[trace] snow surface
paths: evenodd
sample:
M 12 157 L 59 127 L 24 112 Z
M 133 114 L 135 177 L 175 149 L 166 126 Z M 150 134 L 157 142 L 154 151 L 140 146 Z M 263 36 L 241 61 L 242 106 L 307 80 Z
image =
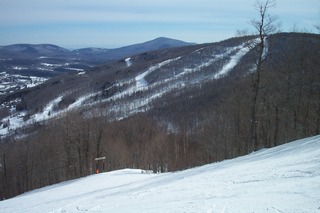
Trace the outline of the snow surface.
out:
M 147 173 L 137 169 L 126 169 L 104 173 L 58 184 L 29 192 L 11 199 L 0 202 L 0 212 L 42 212 L 141 212 L 222 212 L 226 213 L 241 212 L 320 212 L 320 135 L 272 148 L 259 151 L 249 155 L 178 172 L 158 174 Z
M 25 112 L 21 112 L 15 116 L 10 117 L 10 116 L 3 119 L 2 120 L 1 122 L 4 123 L 8 121 L 9 121 L 10 125 L 8 129 L 8 127 L 4 128 L 0 124 L 0 138 L 4 135 L 6 135 L 10 133 L 10 131 L 17 130 L 15 129 L 21 128 L 24 122 L 23 117 L 25 116 Z
M 24 121 L 24 117 L 27 113 L 24 111 L 16 113 L 11 113 L 13 114 L 7 117 L 6 117 L 1 120 L 2 123 L 9 121 L 11 126 L 4 128 L 3 129 L 3 125 L 0 125 L 0 140 L 2 136 L 3 137 L 7 136 L 10 132 L 14 132 L 16 130 L 25 126 L 33 124 L 37 122 L 41 122 L 47 120 L 51 118 L 54 118 L 64 114 L 65 113 L 74 109 L 78 108 L 83 105 L 85 101 L 91 98 L 96 95 L 98 94 L 96 93 L 91 93 L 93 94 L 88 94 L 84 96 L 82 96 L 73 103 L 71 104 L 65 109 L 58 111 L 55 110 L 55 107 L 62 101 L 63 97 L 63 95 L 60 96 L 54 99 L 47 104 L 42 111 L 31 116 L 29 117 L 31 118 L 26 121 Z M 15 107 L 14 109 L 10 111 L 15 111 Z
M 125 60 L 127 67 L 130 67 L 132 64 L 130 56 L 129 58 L 126 58 Z
M 240 50 L 233 56 L 232 55 L 230 62 L 223 66 L 223 67 L 219 72 L 214 75 L 214 78 L 217 79 L 218 79 L 227 75 L 238 63 L 243 56 L 250 50 L 243 45 L 242 45 Z
M 52 112 L 53 114 L 54 108 L 57 104 L 58 105 L 59 101 L 60 103 L 63 97 L 61 96 L 58 97 L 50 102 L 44 109 L 41 113 L 38 113 L 32 116 L 32 120 L 31 121 L 34 122 L 34 121 L 39 122 L 50 118 L 51 114 Z M 30 122 L 30 120 L 28 121 Z
M 146 71 L 139 75 L 135 77 L 136 85 L 136 89 L 138 90 L 144 87 L 147 87 L 148 85 L 147 81 L 144 78 L 151 73 L 160 68 L 172 62 L 180 59 L 182 57 L 177 57 L 177 58 L 166 60 L 151 67 Z

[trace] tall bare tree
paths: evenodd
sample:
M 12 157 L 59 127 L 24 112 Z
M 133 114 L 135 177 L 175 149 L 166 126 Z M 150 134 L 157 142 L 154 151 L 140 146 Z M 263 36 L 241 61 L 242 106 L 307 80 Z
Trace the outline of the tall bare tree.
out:
M 268 36 L 275 33 L 279 31 L 280 25 L 278 21 L 278 17 L 270 15 L 269 12 L 270 8 L 276 7 L 276 2 L 273 0 L 258 1 L 255 2 L 254 7 L 258 13 L 258 18 L 251 20 L 250 24 L 254 29 L 254 34 L 257 35 L 257 39 L 247 45 L 250 50 L 254 50 L 256 57 L 255 64 L 255 68 L 251 74 L 251 102 L 249 119 L 248 140 L 247 144 L 248 152 L 254 151 L 257 147 L 257 137 L 256 133 L 257 123 L 256 117 L 257 111 L 257 104 L 258 98 L 260 94 L 261 74 L 263 70 L 263 65 L 268 57 L 270 48 L 267 41 Z

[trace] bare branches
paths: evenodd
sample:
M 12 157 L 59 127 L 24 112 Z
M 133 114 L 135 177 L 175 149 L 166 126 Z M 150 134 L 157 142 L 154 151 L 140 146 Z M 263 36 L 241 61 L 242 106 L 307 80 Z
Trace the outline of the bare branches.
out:
M 258 11 L 259 18 L 250 21 L 251 26 L 253 27 L 255 31 L 254 35 L 258 35 L 258 37 L 253 44 L 249 44 L 248 46 L 251 50 L 255 50 L 257 56 L 255 63 L 255 72 L 252 73 L 251 86 L 251 103 L 249 119 L 248 140 L 247 144 L 248 152 L 254 151 L 257 147 L 257 109 L 258 101 L 261 91 L 260 92 L 261 77 L 261 73 L 263 69 L 263 65 L 267 58 L 269 53 L 269 47 L 266 39 L 269 35 L 277 32 L 279 28 L 278 16 L 273 16 L 269 14 L 269 9 L 276 6 L 276 2 L 273 0 L 267 0 L 263 1 L 257 0 L 253 7 Z
M 252 26 L 254 30 L 255 31 L 251 32 L 248 30 L 239 30 L 237 31 L 237 35 L 242 36 L 255 35 L 259 35 L 259 37 L 264 38 L 271 34 L 273 34 L 279 32 L 281 27 L 281 23 L 278 16 L 269 14 L 269 10 L 272 8 L 276 7 L 276 1 L 274 0 L 269 0 L 263 1 L 259 0 L 254 3 L 253 7 L 258 13 L 258 17 L 253 19 L 249 21 L 250 26 Z
M 318 31 L 320 34 L 320 23 L 315 24 L 314 26 Z M 320 15 L 320 10 L 318 14 Z

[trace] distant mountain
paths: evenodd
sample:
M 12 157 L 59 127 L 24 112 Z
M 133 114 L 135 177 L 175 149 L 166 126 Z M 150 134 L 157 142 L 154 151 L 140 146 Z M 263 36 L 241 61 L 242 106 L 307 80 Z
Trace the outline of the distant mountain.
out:
M 162 37 L 142 43 L 114 49 L 96 48 L 84 48 L 71 51 L 59 46 L 50 44 L 16 44 L 5 46 L 0 46 L 0 70 L 3 72 L 28 76 L 33 75 L 37 77 L 45 75 L 51 76 L 56 75 L 74 70 L 78 71 L 80 69 L 87 70 L 94 66 L 116 61 L 126 57 L 144 52 L 163 49 L 165 48 L 180 47 L 194 44 L 178 40 Z M 50 73 L 42 71 L 51 71 Z
M 5 94 L 8 92 L 12 92 L 35 84 L 31 77 L 41 77 L 42 80 L 36 82 L 43 82 L 44 78 L 48 78 L 65 73 L 86 71 L 98 65 L 111 63 L 126 57 L 145 52 L 167 48 L 186 46 L 192 44 L 177 40 L 163 37 L 142 43 L 114 49 L 96 48 L 85 48 L 74 50 L 73 51 L 51 44 L 17 44 L 5 46 L 0 46 L 0 72 L 1 70 L 0 80 L 3 85 L 0 89 L 0 94 Z M 28 80 L 24 79 L 27 75 Z
M 124 56 L 129 56 L 134 54 L 139 53 L 156 50 L 159 50 L 167 48 L 179 47 L 186 46 L 194 44 L 195 43 L 188 43 L 183 41 L 162 37 L 160 37 L 153 40 L 142 43 L 132 45 L 112 50 L 111 54 L 114 54 L 114 57 L 118 58 L 122 58 Z
M 98 57 L 104 58 L 110 60 L 116 60 L 133 55 L 140 53 L 156 50 L 159 50 L 167 48 L 179 47 L 191 45 L 195 44 L 193 43 L 189 43 L 179 40 L 162 37 L 160 37 L 153 40 L 141 43 L 131 45 L 123 47 L 113 49 L 93 48 L 86 48 L 74 50 L 73 52 L 79 55 L 84 55 L 88 57 L 88 56 L 93 58 L 97 57 L 97 53 L 101 55 Z
M 0 56 L 5 57 L 7 53 L 8 54 L 14 56 L 23 56 L 25 57 L 30 56 L 28 57 L 37 56 L 55 56 L 63 54 L 68 54 L 70 50 L 63 48 L 56 45 L 48 44 L 12 44 L 14 45 L 2 46 L 0 49 Z
M 71 51 L 59 46 L 50 44 L 16 44 L 5 46 L 0 46 L 0 56 L 3 60 L 9 56 L 15 58 L 27 58 L 32 59 L 35 57 L 67 57 L 66 60 L 76 57 L 85 60 L 91 60 L 96 61 L 107 62 L 121 59 L 121 58 L 148 51 L 157 50 L 168 48 L 186 46 L 194 44 L 174 39 L 161 37 L 153 40 L 141 43 L 113 49 L 97 48 L 84 48 L 78 49 Z

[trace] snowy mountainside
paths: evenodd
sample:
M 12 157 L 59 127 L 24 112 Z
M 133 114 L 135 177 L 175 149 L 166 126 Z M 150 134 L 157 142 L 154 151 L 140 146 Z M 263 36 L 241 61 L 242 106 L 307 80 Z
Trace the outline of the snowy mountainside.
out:
M 155 64 L 133 78 L 121 83 L 121 85 L 129 85 L 127 88 L 105 99 L 106 102 L 112 102 L 113 107 L 109 107 L 109 112 L 114 112 L 119 117 L 126 117 L 139 111 L 147 111 L 151 102 L 160 98 L 164 95 L 175 90 L 180 90 L 187 86 L 191 86 L 195 84 L 201 84 L 214 79 L 218 79 L 228 75 L 228 72 L 232 70 L 243 56 L 249 51 L 242 43 L 241 45 L 221 49 L 214 46 L 210 46 L 201 48 L 186 55 L 166 60 L 160 63 Z M 117 105 L 114 104 L 116 100 Z
M 1 212 L 112 212 L 226 212 L 320 212 L 320 199 L 319 195 L 320 183 L 320 136 L 314 136 L 269 149 L 265 149 L 245 156 L 178 172 L 157 174 L 149 173 L 136 169 L 126 169 L 98 174 L 38 189 L 10 199 L 0 202 Z
M 165 95 L 194 85 L 199 86 L 204 83 L 225 77 L 236 66 L 243 56 L 247 54 L 249 49 L 245 47 L 246 43 L 255 41 L 251 38 L 239 38 L 219 43 L 200 45 L 196 45 L 175 50 L 168 50 L 151 53 L 146 53 L 126 58 L 114 64 L 115 68 L 110 71 L 106 68 L 97 68 L 102 70 L 98 72 L 94 70 L 90 73 L 82 72 L 77 74 L 72 77 L 78 81 L 83 81 L 83 88 L 80 87 L 81 83 L 76 84 L 73 88 L 63 89 L 46 102 L 42 103 L 42 108 L 39 112 L 29 115 L 28 119 L 21 119 L 26 115 L 26 111 L 17 112 L 14 105 L 10 107 L 16 113 L 3 118 L 2 121 L 12 120 L 10 129 L 4 126 L 0 133 L 4 135 L 22 126 L 45 120 L 51 117 L 58 116 L 69 110 L 80 109 L 86 108 L 86 114 L 90 114 L 94 116 L 96 108 L 104 104 L 104 108 L 108 109 L 103 113 L 111 119 L 120 119 L 134 114 L 138 112 L 145 112 L 152 108 L 153 103 L 159 100 Z M 58 107 L 63 100 L 68 99 L 70 95 L 74 97 L 62 110 Z M 87 90 L 88 84 L 88 77 L 97 89 Z M 84 91 L 76 95 L 72 92 L 80 90 Z M 117 78 L 118 72 L 127 73 Z M 107 74 L 110 72 L 116 72 L 116 74 Z M 100 82 L 94 81 L 96 77 Z
M 210 101 L 228 90 L 230 96 L 236 93 L 227 89 L 232 87 L 246 88 L 241 95 L 250 96 L 248 87 L 252 83 L 251 79 L 256 57 L 256 50 L 247 48 L 248 44 L 256 41 L 254 36 L 246 37 L 231 38 L 220 42 L 179 47 L 142 53 L 123 58 L 113 63 L 99 66 L 87 71 L 83 71 L 55 77 L 36 87 L 0 96 L 0 121 L 0 134 L 5 136 L 23 126 L 46 121 L 51 118 L 56 118 L 72 110 L 77 110 L 84 118 L 104 116 L 110 121 L 126 118 L 141 112 L 145 114 L 153 110 L 164 111 L 168 114 L 167 120 L 163 119 L 164 125 L 172 121 L 175 116 L 184 116 L 176 106 L 182 104 L 174 101 L 187 97 L 184 106 L 191 105 L 197 107 L 202 103 L 203 109 L 195 108 L 193 127 L 197 125 L 204 119 L 200 117 L 208 112 L 201 110 L 210 108 Z M 306 56 L 312 66 L 306 63 L 308 75 L 306 77 L 304 85 L 313 84 L 312 88 L 317 89 L 317 80 L 313 81 L 315 74 L 313 63 L 318 51 L 317 46 L 320 42 L 318 35 L 284 33 L 270 36 L 268 42 L 272 47 L 264 68 L 269 71 L 263 73 L 264 85 L 271 85 L 267 92 L 281 94 L 277 91 L 287 90 L 286 96 L 278 99 L 284 100 L 296 95 L 297 91 L 287 92 L 292 89 L 291 82 L 287 82 L 287 87 L 279 89 L 284 85 L 276 85 L 282 81 L 295 81 L 292 77 L 294 68 L 295 75 L 301 72 L 297 54 L 291 54 L 298 50 L 305 51 L 299 56 Z M 162 119 L 164 114 L 159 113 L 153 117 Z M 308 90 L 301 86 L 301 91 Z M 313 75 L 313 77 L 308 77 L 309 73 Z M 209 95 L 217 93 L 215 97 Z M 315 135 L 311 133 L 303 136 Z M 177 108 L 174 112 L 171 108 Z M 10 122 L 10 128 L 6 123 Z

